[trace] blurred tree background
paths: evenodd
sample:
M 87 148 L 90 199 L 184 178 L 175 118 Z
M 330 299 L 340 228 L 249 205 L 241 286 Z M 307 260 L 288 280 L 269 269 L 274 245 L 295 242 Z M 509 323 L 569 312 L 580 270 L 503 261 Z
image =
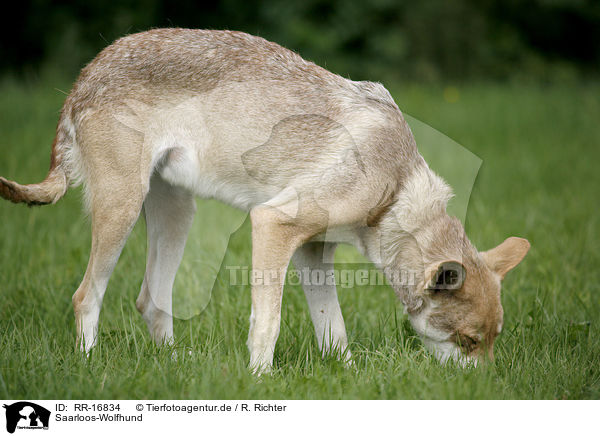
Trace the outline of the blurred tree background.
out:
M 417 2 L 405 0 L 315 0 L 293 1 L 259 0 L 226 0 L 209 4 L 188 0 L 175 2 L 163 0 L 128 0 L 112 2 L 97 0 L 29 0 L 13 4 L 14 9 L 4 15 L 0 56 L 0 74 L 36 74 L 47 69 L 53 69 L 72 76 L 100 50 L 118 37 L 154 27 L 169 26 L 242 30 L 275 41 L 336 72 L 353 79 L 439 81 L 530 79 L 538 81 L 574 80 L 597 77 L 600 68 L 600 2 L 595 0 L 432 0 Z

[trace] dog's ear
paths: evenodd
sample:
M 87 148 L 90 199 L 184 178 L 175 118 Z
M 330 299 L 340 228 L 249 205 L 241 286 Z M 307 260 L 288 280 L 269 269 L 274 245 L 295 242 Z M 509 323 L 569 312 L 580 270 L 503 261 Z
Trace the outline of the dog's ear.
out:
M 509 237 L 502 243 L 496 247 L 481 254 L 488 267 L 502 279 L 503 279 L 506 274 L 520 263 L 529 250 L 531 245 L 528 240 L 517 237 Z
M 455 291 L 461 289 L 466 278 L 466 268 L 459 262 L 450 260 L 438 264 L 426 287 L 427 290 L 435 292 L 448 291 Z

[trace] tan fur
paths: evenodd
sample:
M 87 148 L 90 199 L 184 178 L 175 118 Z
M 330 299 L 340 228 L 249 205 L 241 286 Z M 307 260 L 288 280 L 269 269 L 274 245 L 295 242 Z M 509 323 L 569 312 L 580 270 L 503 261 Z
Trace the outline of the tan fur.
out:
M 43 205 L 57 202 L 66 193 L 68 186 L 68 182 L 65 172 L 58 166 L 56 148 L 56 138 L 52 145 L 51 164 L 49 174 L 43 182 L 37 184 L 25 185 L 21 185 L 15 182 L 7 180 L 0 176 L 0 197 L 8 200 L 14 203 L 25 203 L 30 206 L 37 205 Z
M 515 237 L 510 237 L 501 244 L 493 249 L 482 253 L 482 256 L 489 268 L 502 279 L 506 274 L 508 272 L 521 262 L 530 248 L 530 243 L 526 239 Z
M 501 323 L 500 279 L 524 257 L 529 245 L 515 238 L 482 255 L 470 244 L 459 221 L 445 214 L 451 190 L 427 166 L 399 109 L 383 85 L 370 82 L 355 82 L 335 75 L 272 42 L 239 32 L 180 29 L 157 29 L 124 37 L 105 49 L 83 70 L 62 108 L 52 153 L 52 166 L 45 182 L 23 186 L 0 178 L 0 195 L 12 201 L 39 204 L 56 202 L 65 192 L 68 183 L 84 183 L 87 203 L 92 219 L 92 249 L 86 274 L 73 299 L 81 350 L 89 351 L 96 341 L 98 317 L 106 286 L 126 239 L 142 210 L 147 222 L 149 248 L 146 273 L 137 305 L 157 343 L 172 343 L 171 289 L 194 212 L 193 196 L 214 197 L 251 213 L 254 270 L 277 272 L 275 280 L 253 284 L 251 326 L 248 340 L 251 367 L 260 372 L 270 367 L 279 330 L 283 277 L 290 260 L 309 269 L 324 267 L 332 261 L 336 242 L 352 242 L 386 272 L 418 332 L 442 359 L 459 357 L 457 343 L 468 358 L 490 349 Z M 334 286 L 310 285 L 304 286 L 320 346 L 324 353 L 338 347 L 338 355 L 348 358 L 346 333 Z M 459 289 L 436 293 L 426 287 L 432 271 L 448 260 L 461 263 L 467 274 Z M 415 283 L 393 283 L 394 272 L 405 268 L 417 274 Z M 322 241 L 323 260 L 314 253 L 315 241 Z

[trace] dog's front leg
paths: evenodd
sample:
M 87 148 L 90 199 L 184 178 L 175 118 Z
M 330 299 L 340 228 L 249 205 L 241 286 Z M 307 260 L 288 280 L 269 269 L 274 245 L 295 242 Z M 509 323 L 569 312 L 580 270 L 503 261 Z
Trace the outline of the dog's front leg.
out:
M 251 211 L 252 231 L 252 262 L 253 266 L 252 277 L 252 311 L 250 319 L 250 330 L 247 344 L 250 352 L 250 367 L 252 371 L 258 374 L 269 371 L 272 365 L 274 349 L 279 334 L 280 326 L 282 294 L 287 267 L 294 252 L 309 236 L 309 231 L 285 214 L 270 206 L 259 206 Z

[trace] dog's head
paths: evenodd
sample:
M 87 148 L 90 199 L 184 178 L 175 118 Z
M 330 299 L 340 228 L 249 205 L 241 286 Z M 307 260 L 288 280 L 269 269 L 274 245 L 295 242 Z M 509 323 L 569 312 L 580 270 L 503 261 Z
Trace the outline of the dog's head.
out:
M 501 282 L 507 272 L 519 264 L 531 246 L 526 239 L 511 237 L 495 248 L 480 253 L 475 250 L 465 250 L 461 259 L 449 259 L 434 263 L 425 267 L 424 278 L 418 291 L 421 297 L 422 303 L 418 310 L 409 312 L 412 325 L 422 338 L 426 346 L 444 363 L 452 359 L 464 365 L 470 363 L 477 364 L 483 357 L 493 358 L 493 344 L 503 325 L 503 311 L 500 298 Z

